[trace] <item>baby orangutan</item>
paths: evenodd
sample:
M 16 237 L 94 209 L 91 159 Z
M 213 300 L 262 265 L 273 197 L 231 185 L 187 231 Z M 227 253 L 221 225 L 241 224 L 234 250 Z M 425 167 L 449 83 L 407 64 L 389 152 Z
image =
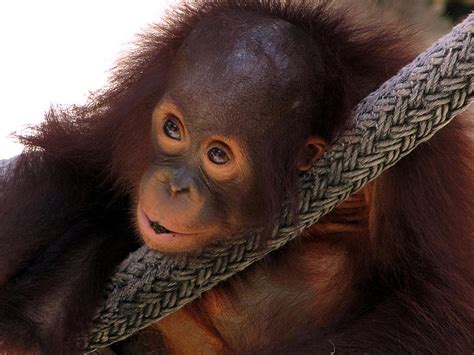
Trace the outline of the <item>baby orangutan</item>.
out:
M 188 255 L 247 230 L 261 227 L 268 238 L 287 200 L 296 207 L 300 173 L 310 168 L 347 121 L 356 104 L 414 57 L 404 34 L 386 25 L 357 23 L 352 12 L 310 2 L 248 1 L 228 0 L 183 5 L 162 24 L 145 35 L 136 51 L 120 63 L 108 87 L 91 97 L 87 105 L 51 110 L 32 135 L 20 137 L 26 149 L 0 182 L 0 353 L 74 354 L 82 352 L 78 338 L 87 334 L 106 281 L 120 262 L 143 241 L 149 247 L 171 255 Z M 472 244 L 474 229 L 474 159 L 469 125 L 459 119 L 328 215 L 287 247 L 204 294 L 202 298 L 165 318 L 142 334 L 112 347 L 118 354 L 156 352 L 187 353 L 469 353 L 473 351 L 473 289 Z

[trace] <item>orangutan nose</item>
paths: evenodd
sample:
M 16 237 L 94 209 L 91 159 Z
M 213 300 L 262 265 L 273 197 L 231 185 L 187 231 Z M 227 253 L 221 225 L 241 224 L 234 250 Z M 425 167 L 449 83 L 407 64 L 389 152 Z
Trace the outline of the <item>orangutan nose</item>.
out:
M 189 193 L 192 183 L 192 178 L 190 174 L 184 169 L 178 169 L 173 172 L 169 183 L 170 191 L 171 195 L 174 195 L 182 193 Z
M 170 188 L 171 194 L 175 194 L 189 192 L 189 187 L 185 186 L 179 186 L 174 184 L 170 184 Z

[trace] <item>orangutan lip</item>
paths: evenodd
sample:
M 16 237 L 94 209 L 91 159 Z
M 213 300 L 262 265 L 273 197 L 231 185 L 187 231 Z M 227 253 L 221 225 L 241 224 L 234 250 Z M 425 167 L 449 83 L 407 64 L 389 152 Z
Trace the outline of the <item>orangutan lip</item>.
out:
M 169 233 L 174 233 L 158 223 L 153 221 L 150 221 L 150 225 L 155 232 L 156 234 Z
M 196 234 L 188 234 L 179 232 L 172 231 L 155 221 L 152 221 L 148 216 L 143 209 L 139 203 L 138 210 L 138 214 L 139 226 L 141 223 L 142 229 L 148 231 L 143 234 L 149 236 L 149 238 L 153 238 L 154 236 L 165 237 L 165 238 L 170 237 L 177 237 L 192 236 Z

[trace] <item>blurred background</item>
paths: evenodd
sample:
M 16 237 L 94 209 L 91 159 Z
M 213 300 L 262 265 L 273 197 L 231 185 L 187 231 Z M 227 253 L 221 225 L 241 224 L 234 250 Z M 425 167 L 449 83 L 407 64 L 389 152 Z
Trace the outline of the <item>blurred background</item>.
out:
M 73 1 L 51 0 L 20 0 L 18 1 L 0 1 L 0 159 L 7 158 L 20 153 L 23 148 L 10 137 L 13 131 L 21 131 L 27 125 L 38 123 L 52 104 L 70 105 L 84 103 L 91 92 L 97 90 L 106 84 L 107 72 L 114 65 L 114 61 L 125 51 L 134 39 L 134 34 L 142 31 L 147 24 L 157 21 L 173 0 L 161 0 L 156 1 L 144 0 L 91 0 Z
M 3 1 L 0 7 L 0 159 L 8 158 L 20 153 L 22 148 L 10 135 L 15 131 L 20 132 L 28 126 L 39 122 L 52 104 L 68 105 L 85 103 L 90 93 L 106 85 L 107 71 L 112 68 L 116 59 L 127 50 L 135 35 L 145 28 L 147 24 L 158 21 L 165 11 L 175 0 L 148 1 L 142 0 L 101 0 L 63 1 L 57 0 L 21 1 Z M 474 10 L 474 0 L 358 0 L 357 4 L 365 11 L 379 11 L 407 26 L 412 26 L 423 35 L 425 47 L 448 31 L 453 25 Z M 353 0 L 336 0 L 340 2 Z

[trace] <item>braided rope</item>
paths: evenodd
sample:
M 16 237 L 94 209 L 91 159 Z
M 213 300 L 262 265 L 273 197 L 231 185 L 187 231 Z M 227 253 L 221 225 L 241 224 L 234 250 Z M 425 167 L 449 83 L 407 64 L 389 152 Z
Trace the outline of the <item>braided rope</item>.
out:
M 292 239 L 353 193 L 375 178 L 444 126 L 467 105 L 474 95 L 474 14 L 471 14 L 463 23 L 454 28 L 452 32 L 436 43 L 359 104 L 352 123 L 318 162 L 302 179 L 300 218 L 297 225 L 291 225 L 284 220 L 277 229 L 275 236 L 267 242 L 264 249 L 257 249 L 258 235 L 230 241 L 224 246 L 213 246 L 205 249 L 200 255 L 173 262 L 165 256 L 144 247 L 133 253 L 120 265 L 117 271 L 105 288 L 106 298 L 94 321 L 94 327 L 89 336 L 87 350 L 105 346 L 124 338 L 195 299 L 203 292 L 245 268 Z
M 10 167 L 14 166 L 17 161 L 18 157 L 19 156 L 14 156 L 14 157 L 7 159 L 1 159 L 0 162 L 0 177 L 6 174 L 7 171 Z

